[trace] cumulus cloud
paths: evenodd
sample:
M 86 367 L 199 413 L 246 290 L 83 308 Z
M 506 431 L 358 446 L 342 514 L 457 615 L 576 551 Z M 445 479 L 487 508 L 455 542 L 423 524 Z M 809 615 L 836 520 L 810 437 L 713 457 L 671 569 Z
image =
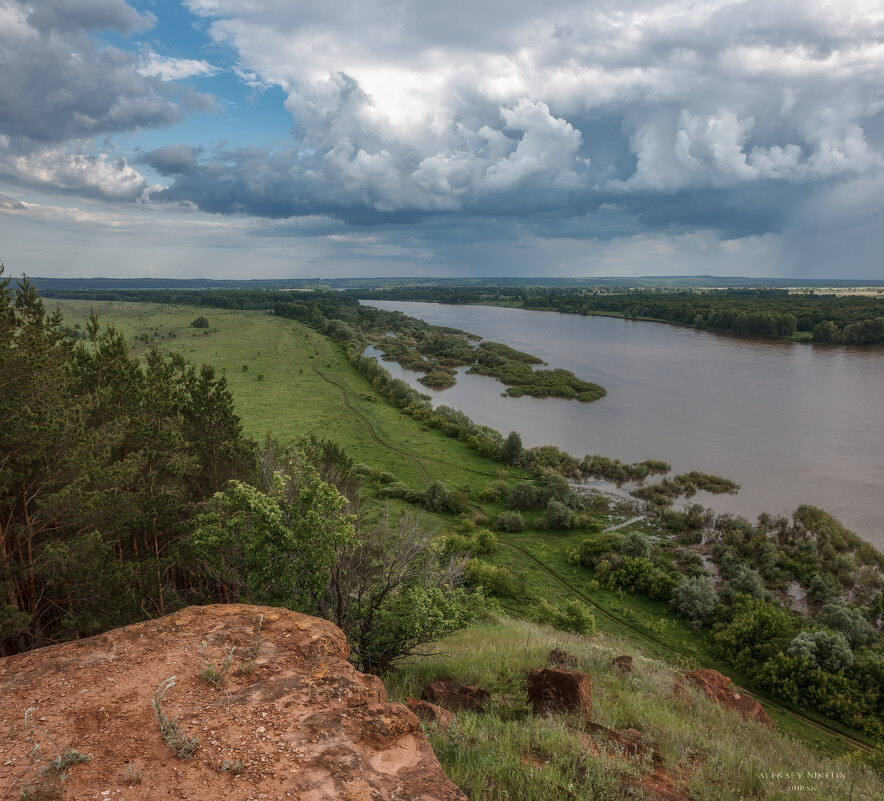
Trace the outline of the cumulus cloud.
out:
M 769 229 L 783 217 L 728 210 L 733 201 L 773 187 L 803 185 L 810 193 L 883 169 L 880 74 L 884 68 L 884 10 L 870 2 L 727 0 L 656 2 L 652 0 L 603 0 L 594 4 L 511 2 L 503 15 L 497 3 L 460 0 L 445 4 L 342 1 L 332 7 L 257 0 L 245 6 L 233 0 L 188 0 L 189 7 L 208 21 L 211 36 L 239 52 L 240 71 L 283 88 L 294 124 L 292 145 L 260 157 L 266 168 L 259 170 L 254 152 L 233 153 L 175 181 L 166 197 L 192 199 L 206 208 L 285 216 L 317 208 L 327 212 L 400 219 L 402 214 L 551 212 L 579 216 L 617 198 L 642 217 L 666 224 L 663 197 L 676 197 L 670 223 L 709 226 L 711 209 L 721 212 L 721 230 Z
M 81 30 L 112 30 L 125 35 L 138 31 L 148 30 L 154 26 L 156 20 L 152 14 L 141 15 L 122 0 L 15 0 L 31 26 L 45 35 L 54 32 L 73 32 Z
M 166 146 L 144 153 L 138 158 L 138 162 L 148 164 L 160 174 L 166 176 L 190 172 L 197 167 L 197 156 L 202 152 L 202 149 L 179 144 Z
M 34 187 L 55 192 L 71 193 L 117 201 L 131 201 L 140 198 L 147 187 L 146 181 L 140 173 L 128 164 L 125 158 L 108 156 L 108 154 L 88 155 L 70 150 L 64 146 L 50 146 L 16 152 L 8 143 L 0 142 L 0 175 L 19 186 Z
M 141 75 L 147 77 L 157 77 L 164 81 L 171 81 L 184 80 L 189 78 L 214 75 L 220 72 L 218 68 L 203 60 L 168 57 L 163 57 L 149 49 L 143 54 L 142 62 L 136 71 Z
M 129 161 L 148 165 L 167 180 L 165 187 L 147 192 L 152 200 L 193 206 L 209 213 L 269 218 L 332 217 L 347 224 L 382 224 L 402 239 L 409 224 L 427 241 L 487 234 L 489 220 L 523 225 L 534 241 L 628 239 L 638 247 L 661 236 L 685 249 L 696 231 L 733 240 L 754 237 L 773 253 L 765 233 L 786 231 L 796 240 L 831 201 L 845 217 L 861 212 L 842 198 L 884 177 L 884 7 L 871 0 L 595 0 L 591 3 L 475 0 L 341 0 L 328 4 L 266 0 L 183 0 L 219 49 L 234 54 L 233 73 L 250 88 L 280 87 L 292 125 L 290 139 L 212 151 L 175 144 L 150 150 Z M 58 181 L 64 191 L 123 198 L 145 197 L 145 181 L 130 164 L 112 156 L 78 156 L 72 143 L 102 134 L 175 124 L 187 110 L 206 108 L 206 96 L 187 95 L 172 103 L 168 83 L 217 73 L 217 68 L 198 53 L 182 59 L 142 48 L 140 55 L 97 44 L 87 32 L 104 29 L 126 34 L 151 26 L 153 19 L 118 0 L 0 0 L 0 44 L 7 60 L 0 88 L 0 135 L 7 136 L 2 168 L 23 186 Z M 884 201 L 872 194 L 867 202 L 879 219 Z M 864 226 L 863 236 L 874 238 L 873 226 Z
M 3 53 L 3 75 L 0 84 L 0 133 L 42 142 L 62 142 L 69 139 L 173 124 L 183 117 L 182 111 L 176 104 L 158 94 L 150 81 L 136 72 L 134 55 L 112 47 L 100 47 L 81 29 L 85 25 L 105 25 L 126 30 L 142 18 L 123 3 L 94 1 L 81 6 L 77 3 L 50 3 L 45 10 L 41 4 L 32 5 L 11 0 L 0 0 L 0 49 Z

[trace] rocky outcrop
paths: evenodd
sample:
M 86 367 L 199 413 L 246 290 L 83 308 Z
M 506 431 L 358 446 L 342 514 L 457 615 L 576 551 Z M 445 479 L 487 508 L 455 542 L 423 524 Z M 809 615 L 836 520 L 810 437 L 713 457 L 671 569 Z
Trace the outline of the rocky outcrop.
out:
M 475 711 L 482 711 L 484 704 L 490 696 L 487 690 L 473 685 L 460 685 L 450 680 L 438 679 L 427 685 L 422 694 L 422 699 L 452 712 L 457 712 L 462 710 Z
M 412 698 L 406 698 L 405 702 L 409 709 L 423 722 L 433 725 L 438 725 L 447 730 L 454 721 L 454 717 L 453 713 L 433 703 Z
M 444 775 L 414 714 L 401 704 L 388 702 L 380 679 L 359 673 L 347 661 L 349 651 L 342 633 L 332 623 L 281 609 L 240 605 L 195 607 L 95 637 L 0 659 L 0 753 L 0 797 L 17 798 L 22 792 L 30 763 L 32 781 L 45 781 L 50 774 L 38 772 L 57 751 L 47 737 L 51 736 L 63 752 L 73 748 L 91 760 L 70 766 L 64 786 L 64 798 L 140 801 L 167 799 L 274 799 L 374 801 L 464 801 L 465 797 Z M 191 759 L 180 759 L 163 740 L 152 702 L 159 684 L 173 675 L 176 680 L 161 699 L 162 712 L 178 722 L 182 735 L 200 740 Z M 29 757 L 34 739 L 42 740 L 43 761 L 34 763 Z
M 612 664 L 619 672 L 630 674 L 634 672 L 633 659 L 632 655 L 623 655 L 616 657 L 612 660 Z
M 548 663 L 557 667 L 571 669 L 577 666 L 577 658 L 573 655 L 557 647 L 548 653 L 547 660 Z
M 725 707 L 736 711 L 744 717 L 749 719 L 753 719 L 769 727 L 774 728 L 773 722 L 759 703 L 749 696 L 732 689 L 730 678 L 715 670 L 707 669 L 702 669 L 685 673 L 685 679 L 718 703 Z
M 547 714 L 551 712 L 561 712 L 577 714 L 587 722 L 592 720 L 591 690 L 590 677 L 585 673 L 563 669 L 538 668 L 529 672 L 526 679 L 526 692 L 535 714 Z

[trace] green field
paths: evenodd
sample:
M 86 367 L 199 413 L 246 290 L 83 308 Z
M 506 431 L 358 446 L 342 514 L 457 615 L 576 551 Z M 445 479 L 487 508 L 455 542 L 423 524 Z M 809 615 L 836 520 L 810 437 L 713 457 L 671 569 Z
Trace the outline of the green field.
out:
M 417 490 L 436 478 L 445 481 L 449 488 L 467 488 L 471 496 L 496 477 L 502 465 L 479 456 L 477 452 L 395 409 L 352 368 L 338 345 L 296 321 L 276 317 L 267 312 L 196 308 L 179 305 L 93 301 L 60 300 L 67 325 L 84 327 L 92 307 L 106 324 L 113 324 L 131 342 L 134 354 L 141 354 L 154 342 L 163 353 L 178 352 L 195 365 L 208 362 L 226 376 L 246 433 L 259 440 L 269 433 L 284 441 L 309 433 L 337 441 L 356 461 L 389 473 Z M 651 656 L 685 667 L 719 667 L 739 682 L 742 678 L 717 663 L 706 637 L 672 616 L 667 606 L 633 594 L 610 592 L 590 584 L 590 572 L 569 564 L 565 555 L 586 535 L 582 531 L 540 532 L 529 530 L 521 534 L 499 534 L 501 546 L 492 561 L 511 570 L 523 585 L 523 597 L 504 600 L 504 608 L 514 615 L 528 615 L 532 601 L 542 597 L 556 604 L 577 597 L 593 606 L 603 637 L 630 642 Z M 853 750 L 853 746 L 837 735 L 842 729 L 811 715 L 799 716 L 762 699 L 780 729 L 831 755 Z M 455 526 L 455 515 L 435 515 L 439 528 Z M 189 325 L 198 316 L 208 317 L 209 329 L 195 329 Z M 486 504 L 482 509 L 492 519 L 502 508 Z M 519 471 L 510 471 L 510 480 L 527 477 Z
M 163 353 L 177 351 L 193 364 L 210 363 L 226 377 L 246 434 L 261 441 L 268 432 L 284 441 L 309 433 L 337 441 L 358 461 L 389 472 L 410 486 L 419 488 L 434 479 L 444 479 L 451 488 L 464 484 L 477 489 L 494 478 L 498 466 L 437 431 L 426 429 L 394 408 L 350 367 L 343 353 L 331 341 L 296 321 L 278 318 L 265 311 L 211 310 L 159 304 L 58 300 L 67 324 L 84 326 L 92 307 L 105 324 L 113 324 L 133 344 L 133 354 L 142 353 L 154 342 Z M 207 316 L 209 329 L 191 329 L 190 324 L 197 316 Z

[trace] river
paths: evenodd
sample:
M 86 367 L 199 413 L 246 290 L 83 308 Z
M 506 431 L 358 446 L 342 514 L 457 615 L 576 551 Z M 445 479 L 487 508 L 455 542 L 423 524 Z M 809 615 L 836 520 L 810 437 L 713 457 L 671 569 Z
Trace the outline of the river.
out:
M 505 308 L 371 300 L 370 305 L 403 312 L 434 324 L 452 326 L 531 353 L 606 388 L 608 396 L 589 405 L 567 400 L 501 397 L 504 386 L 492 378 L 460 372 L 455 387 L 437 392 L 416 382 L 420 375 L 385 361 L 383 366 L 441 404 L 460 409 L 477 422 L 502 431 L 518 430 L 526 447 L 551 443 L 578 457 L 592 452 L 632 462 L 652 458 L 670 461 L 675 472 L 694 470 L 725 476 L 742 485 L 737 496 L 696 495 L 691 501 L 753 519 L 762 511 L 788 516 L 802 502 L 820 506 L 881 549 L 884 542 L 884 350 L 817 346 L 737 338 L 666 324 Z

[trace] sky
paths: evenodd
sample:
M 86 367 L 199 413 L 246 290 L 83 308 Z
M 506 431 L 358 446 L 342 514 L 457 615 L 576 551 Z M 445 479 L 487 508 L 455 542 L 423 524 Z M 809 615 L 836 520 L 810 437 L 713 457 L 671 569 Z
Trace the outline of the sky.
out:
M 446 0 L 161 0 L 0 0 L 0 256 L 9 273 L 48 276 L 257 278 L 375 276 L 533 276 L 716 275 L 884 279 L 884 7 L 879 0 L 675 0 Z

